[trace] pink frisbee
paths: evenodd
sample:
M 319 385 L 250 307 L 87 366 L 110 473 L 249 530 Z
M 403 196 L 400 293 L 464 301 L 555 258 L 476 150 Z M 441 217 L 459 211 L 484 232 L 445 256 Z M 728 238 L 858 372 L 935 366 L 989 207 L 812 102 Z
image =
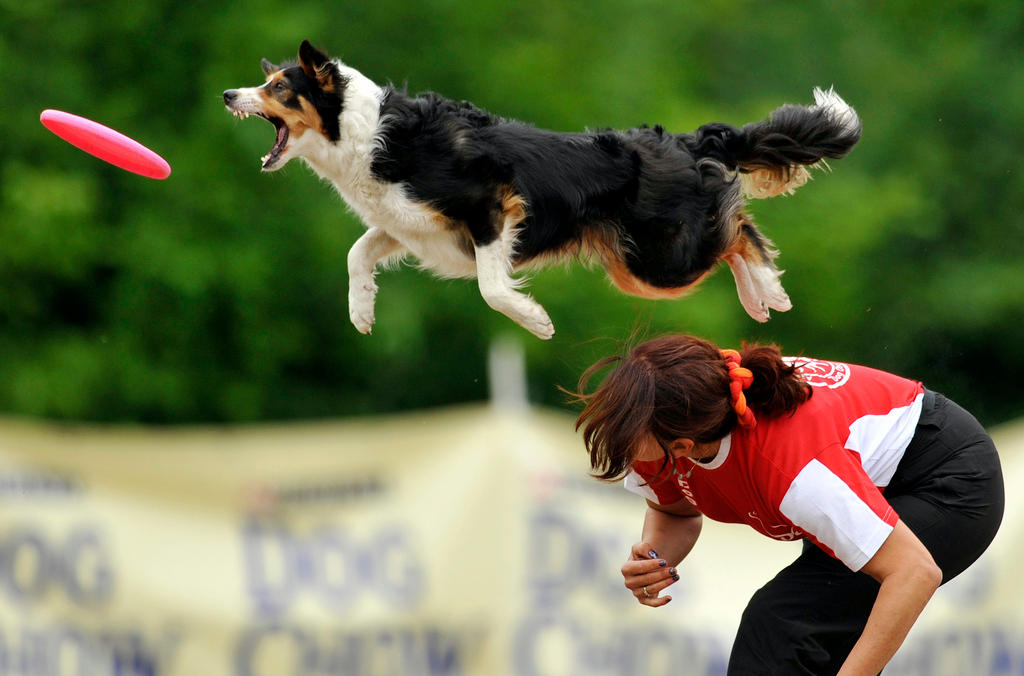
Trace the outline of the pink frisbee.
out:
M 134 140 L 116 131 L 94 121 L 62 111 L 47 109 L 41 113 L 40 120 L 44 126 L 59 137 L 82 150 L 122 169 L 155 179 L 165 179 L 170 175 L 171 169 L 168 163 L 158 154 Z

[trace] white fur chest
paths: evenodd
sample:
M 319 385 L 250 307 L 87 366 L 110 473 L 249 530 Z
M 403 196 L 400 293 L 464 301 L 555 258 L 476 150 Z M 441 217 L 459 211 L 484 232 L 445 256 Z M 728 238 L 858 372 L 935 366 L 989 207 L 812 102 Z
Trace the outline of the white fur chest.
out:
M 400 184 L 382 182 L 370 177 L 367 167 L 366 179 L 344 188 L 335 184 L 343 199 L 368 227 L 374 227 L 384 231 L 397 240 L 425 267 L 444 277 L 471 277 L 476 275 L 475 260 L 459 247 L 458 234 L 441 214 L 420 203 L 408 198 Z
M 331 182 L 344 200 L 366 226 L 380 229 L 398 241 L 426 267 L 445 277 L 470 277 L 476 274 L 475 260 L 459 246 L 459 236 L 438 212 L 408 197 L 400 184 L 379 181 L 372 176 L 371 167 L 373 153 L 379 149 L 378 133 L 382 90 L 355 70 L 341 65 L 342 72 L 348 79 L 345 95 L 345 106 L 340 118 L 340 139 L 336 144 L 325 143 L 316 148 L 305 149 L 301 154 L 309 166 L 322 178 Z

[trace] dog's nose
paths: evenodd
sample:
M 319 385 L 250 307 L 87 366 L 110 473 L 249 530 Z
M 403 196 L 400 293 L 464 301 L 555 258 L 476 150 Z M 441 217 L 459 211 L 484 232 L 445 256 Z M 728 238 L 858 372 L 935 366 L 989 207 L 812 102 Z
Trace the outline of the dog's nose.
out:
M 233 102 L 237 98 L 238 94 L 237 90 L 230 89 L 223 92 L 223 96 L 225 104 L 229 104 Z

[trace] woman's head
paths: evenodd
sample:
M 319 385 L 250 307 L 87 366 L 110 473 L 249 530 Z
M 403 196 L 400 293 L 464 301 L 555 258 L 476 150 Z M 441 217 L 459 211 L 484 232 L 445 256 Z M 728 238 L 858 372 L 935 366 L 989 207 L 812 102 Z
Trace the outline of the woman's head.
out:
M 688 335 L 669 335 L 643 342 L 624 356 L 603 359 L 588 369 L 581 378 L 577 394 L 586 404 L 577 421 L 577 429 L 583 427 L 583 438 L 591 458 L 591 465 L 600 479 L 613 480 L 624 475 L 642 445 L 655 441 L 664 450 L 667 461 L 671 459 L 668 449 L 676 440 L 687 439 L 697 444 L 706 444 L 723 438 L 737 426 L 738 420 L 731 387 L 730 366 L 718 347 L 707 341 Z M 792 411 L 810 396 L 810 390 L 791 366 L 782 361 L 778 348 L 773 346 L 744 345 L 740 352 L 740 365 L 753 374 L 744 395 L 755 416 L 771 417 Z M 588 382 L 596 373 L 611 365 L 615 366 L 593 393 L 585 393 Z

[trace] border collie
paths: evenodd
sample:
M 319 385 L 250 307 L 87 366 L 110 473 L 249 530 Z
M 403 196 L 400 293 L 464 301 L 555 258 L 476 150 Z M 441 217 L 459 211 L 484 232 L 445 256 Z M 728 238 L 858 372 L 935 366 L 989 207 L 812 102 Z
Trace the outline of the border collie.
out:
M 846 155 L 860 138 L 861 124 L 856 112 L 831 90 L 814 89 L 814 106 L 783 105 L 763 121 L 737 128 L 723 123 L 705 124 L 691 134 L 672 134 L 660 126 L 561 134 L 493 115 L 469 103 L 453 101 L 431 92 L 414 97 L 392 86 L 378 86 L 362 74 L 303 41 L 296 61 L 275 65 L 263 58 L 264 85 L 224 91 L 226 108 L 238 117 L 260 116 L 276 127 L 276 142 L 262 161 L 263 171 L 278 170 L 294 157 L 302 158 L 321 178 L 329 180 L 369 229 L 348 252 L 350 318 L 359 332 L 370 333 L 374 320 L 376 265 L 410 255 L 441 277 L 476 277 L 485 302 L 543 340 L 555 334 L 553 324 L 540 304 L 517 289 L 522 283 L 512 274 L 528 266 L 572 256 L 599 259 L 619 290 L 648 299 L 682 296 L 723 260 L 732 268 L 742 306 L 757 321 L 768 321 L 770 309 L 785 311 L 792 308 L 774 261 L 778 253 L 744 210 L 746 197 L 765 198 L 792 192 L 810 179 L 807 167 Z

